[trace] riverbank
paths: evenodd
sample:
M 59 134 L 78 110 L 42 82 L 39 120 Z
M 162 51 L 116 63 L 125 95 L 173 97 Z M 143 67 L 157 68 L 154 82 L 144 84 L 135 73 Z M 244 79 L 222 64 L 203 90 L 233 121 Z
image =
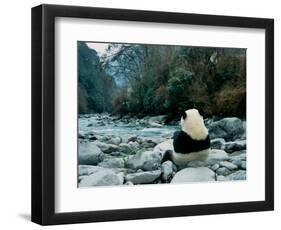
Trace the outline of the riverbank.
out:
M 194 161 L 183 167 L 178 167 L 169 160 L 161 164 L 162 158 L 166 151 L 173 151 L 172 138 L 174 131 L 179 130 L 179 124 L 175 125 L 165 125 L 165 116 L 144 117 L 140 119 L 128 117 L 119 118 L 108 114 L 79 115 L 78 166 L 78 186 L 83 187 L 115 185 L 153 184 L 164 183 L 181 183 L 211 181 L 246 180 L 246 122 L 234 117 L 230 118 L 225 118 L 218 120 L 206 119 L 205 122 L 210 134 L 211 142 L 211 152 L 206 162 Z

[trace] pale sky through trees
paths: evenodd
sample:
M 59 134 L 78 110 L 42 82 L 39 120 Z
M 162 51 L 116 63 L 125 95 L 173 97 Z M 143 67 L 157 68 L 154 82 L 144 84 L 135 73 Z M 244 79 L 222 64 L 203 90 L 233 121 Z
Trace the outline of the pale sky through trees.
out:
M 99 56 L 102 56 L 105 51 L 107 48 L 109 44 L 107 43 L 100 43 L 88 42 L 86 43 L 89 48 L 93 49 L 97 52 Z

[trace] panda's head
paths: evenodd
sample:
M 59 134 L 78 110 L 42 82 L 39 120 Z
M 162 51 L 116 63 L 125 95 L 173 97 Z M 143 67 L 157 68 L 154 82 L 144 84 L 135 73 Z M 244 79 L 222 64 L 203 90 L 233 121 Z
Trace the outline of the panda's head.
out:
M 208 133 L 208 131 L 204 124 L 204 122 L 203 118 L 200 114 L 197 109 L 190 109 L 183 112 L 181 118 L 181 125 L 182 131 L 186 132 L 192 139 L 197 140 L 203 140 L 207 137 Z

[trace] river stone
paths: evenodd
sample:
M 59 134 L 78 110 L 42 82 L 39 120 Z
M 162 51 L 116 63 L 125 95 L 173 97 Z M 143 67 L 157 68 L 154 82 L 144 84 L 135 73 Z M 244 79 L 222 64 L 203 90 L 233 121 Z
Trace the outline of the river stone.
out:
M 225 151 L 229 153 L 233 153 L 233 152 L 242 150 L 246 149 L 246 140 L 242 140 L 238 141 L 230 142 L 225 143 Z
M 146 171 L 154 170 L 159 168 L 161 164 L 162 157 L 160 152 L 154 151 L 146 151 L 144 152 L 138 152 L 138 153 L 134 155 L 129 157 L 126 163 L 126 167 L 128 168 L 137 169 L 142 169 Z
M 211 166 L 211 168 L 214 172 L 215 171 L 220 167 L 219 164 L 215 164 Z
M 121 173 L 117 174 L 113 171 L 108 169 L 102 169 L 98 171 L 93 173 L 90 175 L 82 179 L 79 184 L 79 187 L 102 186 L 119 185 L 123 184 L 123 175 L 125 175 Z
M 246 160 L 246 154 L 243 150 L 243 152 L 237 152 L 236 151 L 237 155 L 231 154 L 230 157 L 230 161 L 241 160 L 239 161 Z
M 246 171 L 244 170 L 239 170 L 225 177 L 225 180 L 229 181 L 236 180 L 246 180 Z
M 163 157 L 164 155 L 167 151 L 173 151 L 174 153 L 173 141 L 174 140 L 170 139 L 165 141 L 161 143 L 160 143 L 154 147 L 154 151 L 160 152 Z
M 218 121 L 210 123 L 210 125 L 208 126 L 210 137 L 211 139 L 218 138 L 223 138 L 228 141 L 233 141 L 240 138 L 243 134 L 245 132 L 244 128 L 243 123 L 239 118 L 233 117 L 229 117 L 231 118 L 224 118 Z
M 105 153 L 109 153 L 118 151 L 119 149 L 117 145 L 104 143 L 102 142 L 96 142 L 98 147 Z
M 127 154 L 132 154 L 136 152 L 139 148 L 139 144 L 136 142 L 129 141 L 131 142 L 127 143 L 121 143 L 119 146 L 119 151 Z
M 189 162 L 188 162 L 187 166 L 190 167 L 199 167 L 206 166 L 206 162 L 197 160 Z
M 225 140 L 222 138 L 214 138 L 216 139 L 212 139 L 211 142 L 211 148 L 214 149 L 224 149 L 225 147 Z
M 227 175 L 231 174 L 231 172 L 228 168 L 224 167 L 222 167 L 216 170 L 217 175 L 227 176 Z
M 156 180 L 161 174 L 161 170 L 153 170 L 155 171 L 139 172 L 134 173 L 130 174 L 127 174 L 125 177 L 126 182 L 130 181 L 134 184 L 143 184 L 150 183 Z
M 153 116 L 148 119 L 148 122 L 153 122 L 161 124 L 165 124 L 164 123 L 167 117 L 166 115 L 161 115 L 157 116 Z
M 176 173 L 171 182 L 172 183 L 191 182 L 199 182 L 214 181 L 215 179 L 215 173 L 210 169 L 206 167 L 199 167 L 197 168 L 187 168 L 183 169 Z
M 124 160 L 121 158 L 110 158 L 106 159 L 97 165 L 105 168 L 124 168 Z
M 104 157 L 104 155 L 100 148 L 94 143 L 92 142 L 82 142 L 84 143 L 79 143 L 78 158 L 79 165 L 80 164 L 91 165 L 95 165 L 102 161 Z
M 218 164 L 220 164 L 220 166 L 224 167 L 230 170 L 234 170 L 238 168 L 238 166 L 230 162 L 226 161 L 222 161 Z
M 241 166 L 239 166 L 243 169 L 246 169 L 247 167 L 246 161 L 241 161 Z
M 208 156 L 207 160 L 206 158 L 206 162 L 208 165 L 212 165 L 221 162 L 219 161 L 224 161 L 228 159 L 229 159 L 229 157 L 227 153 L 223 150 L 216 149 L 212 149 Z
M 101 170 L 101 167 L 97 166 L 89 165 L 79 165 L 78 168 L 78 175 L 80 176 L 89 175 L 93 173 L 99 171 L 97 170 Z
M 165 183 L 166 182 L 170 181 L 171 178 L 173 173 L 173 164 L 172 162 L 168 160 L 169 161 L 164 161 L 166 162 L 162 163 L 161 167 L 162 175 L 162 179 Z
M 108 142 L 110 144 L 119 145 L 122 141 L 120 137 L 115 137 L 111 138 Z

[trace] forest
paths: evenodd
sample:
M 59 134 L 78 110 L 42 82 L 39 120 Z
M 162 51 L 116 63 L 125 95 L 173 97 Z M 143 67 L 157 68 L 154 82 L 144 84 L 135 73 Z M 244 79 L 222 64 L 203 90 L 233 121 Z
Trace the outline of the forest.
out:
M 194 107 L 204 111 L 204 116 L 208 117 L 217 116 L 221 117 L 232 116 L 245 118 L 246 114 L 246 49 L 234 48 L 199 47 L 163 45 L 128 44 L 112 43 L 108 44 L 106 51 L 100 56 L 96 50 L 89 47 L 86 42 L 79 41 L 77 49 L 78 55 L 78 106 L 79 114 L 98 113 L 106 112 L 122 116 L 127 115 L 140 117 L 165 114 L 174 119 L 184 110 Z

